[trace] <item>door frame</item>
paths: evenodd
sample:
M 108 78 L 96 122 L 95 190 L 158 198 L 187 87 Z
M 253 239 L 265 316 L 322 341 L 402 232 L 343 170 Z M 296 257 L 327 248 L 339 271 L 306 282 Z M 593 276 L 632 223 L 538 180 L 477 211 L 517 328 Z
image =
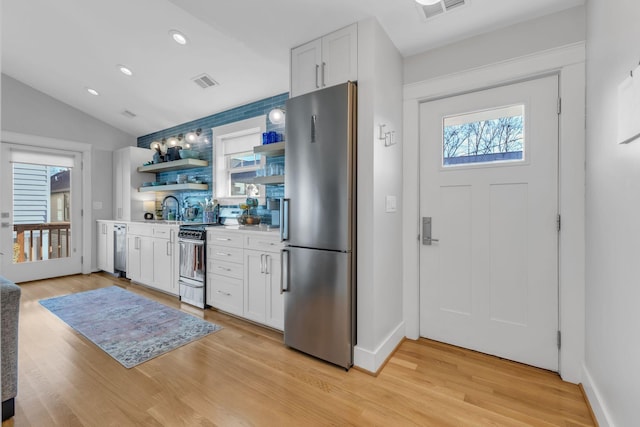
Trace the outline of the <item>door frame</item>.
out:
M 562 227 L 559 237 L 558 265 L 559 269 L 559 328 L 562 334 L 562 345 L 560 349 L 559 373 L 564 380 L 575 383 L 581 382 L 584 357 L 585 327 L 585 147 L 585 42 L 581 42 L 549 50 L 416 83 L 404 86 L 404 128 L 403 169 L 404 190 L 403 201 L 403 294 L 405 332 L 406 338 L 419 339 L 419 243 L 420 227 L 419 194 L 419 112 L 421 103 L 553 74 L 558 74 L 562 111 L 559 117 L 559 171 L 558 208 L 562 218 Z
M 53 148 L 68 151 L 72 151 L 81 153 L 81 170 L 82 188 L 81 195 L 82 199 L 81 204 L 81 208 L 83 212 L 81 224 L 82 224 L 81 253 L 82 258 L 81 271 L 82 275 L 91 273 L 91 265 L 93 245 L 92 242 L 92 179 L 91 175 L 92 153 L 92 145 L 87 143 L 72 141 L 27 134 L 6 131 L 2 131 L 0 137 L 0 144 L 8 143 L 18 145 L 46 148 Z M 0 200 L 3 200 L 4 187 L 0 186 Z M 0 163 L 6 159 L 0 158 Z M 0 156 L 2 156 L 2 150 L 0 150 Z

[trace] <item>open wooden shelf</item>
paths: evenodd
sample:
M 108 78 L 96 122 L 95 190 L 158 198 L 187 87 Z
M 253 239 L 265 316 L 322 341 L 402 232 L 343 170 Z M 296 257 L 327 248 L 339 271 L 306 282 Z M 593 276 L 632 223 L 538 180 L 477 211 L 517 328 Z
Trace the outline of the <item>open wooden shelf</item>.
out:
M 266 144 L 254 147 L 254 153 L 263 155 L 268 157 L 271 156 L 280 156 L 284 155 L 285 151 L 285 141 L 270 144 Z
M 171 184 L 167 185 L 145 186 L 139 188 L 139 192 L 150 192 L 173 191 L 189 191 L 204 190 L 208 190 L 208 184 L 185 183 L 183 184 Z
M 206 167 L 208 166 L 208 161 L 204 160 L 187 158 L 188 159 L 183 159 L 160 163 L 142 166 L 137 167 L 137 172 L 162 172 L 180 170 L 193 168 Z
M 284 184 L 285 175 L 274 175 L 272 176 L 258 177 L 252 178 L 251 183 L 264 185 L 269 184 Z

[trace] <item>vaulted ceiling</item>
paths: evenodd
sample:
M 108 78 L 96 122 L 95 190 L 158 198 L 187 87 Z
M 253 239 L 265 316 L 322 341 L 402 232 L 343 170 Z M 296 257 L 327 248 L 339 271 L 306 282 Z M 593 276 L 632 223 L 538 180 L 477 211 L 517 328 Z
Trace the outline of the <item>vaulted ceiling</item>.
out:
M 219 112 L 249 102 L 289 91 L 289 49 L 359 20 L 375 16 L 404 57 L 489 31 L 582 4 L 585 0 L 465 0 L 465 5 L 428 20 L 414 0 L 253 0 L 236 1 L 178 0 L 2 0 L 2 72 L 30 86 L 135 136 L 139 136 Z M 192 79 L 206 73 L 220 85 L 204 89 L 195 84 Z M 176 44 L 168 34 L 174 28 L 187 35 L 188 43 L 183 46 Z M 126 65 L 134 74 L 128 78 L 118 70 L 117 65 Z M 99 91 L 99 96 L 88 95 L 87 87 Z

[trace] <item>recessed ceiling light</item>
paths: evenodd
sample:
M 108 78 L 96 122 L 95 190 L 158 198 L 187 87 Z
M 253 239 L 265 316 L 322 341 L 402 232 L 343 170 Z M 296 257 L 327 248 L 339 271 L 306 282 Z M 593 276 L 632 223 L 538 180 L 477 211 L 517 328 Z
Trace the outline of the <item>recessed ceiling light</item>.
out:
M 99 94 L 95 89 L 91 88 L 86 88 L 87 92 L 91 94 L 91 95 L 98 96 Z
M 434 5 L 441 2 L 439 1 L 441 0 L 414 0 L 418 3 L 422 5 Z
M 186 45 L 187 43 L 187 39 L 185 35 L 180 32 L 176 30 L 170 30 L 169 33 L 175 42 L 181 45 Z
M 121 73 L 122 72 L 124 75 L 128 76 L 132 76 L 133 74 L 133 72 L 127 67 L 123 65 L 117 65 L 117 67 Z

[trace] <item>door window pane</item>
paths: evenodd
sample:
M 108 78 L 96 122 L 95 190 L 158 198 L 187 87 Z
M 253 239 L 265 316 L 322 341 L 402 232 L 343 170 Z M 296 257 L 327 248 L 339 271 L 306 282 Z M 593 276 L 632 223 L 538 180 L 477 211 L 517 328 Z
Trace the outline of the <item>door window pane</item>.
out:
M 70 178 L 72 168 L 13 162 L 13 263 L 33 262 L 70 256 L 71 235 L 70 216 L 71 191 Z
M 520 104 L 488 110 L 445 117 L 443 121 L 443 167 L 482 163 L 523 161 L 525 145 L 524 112 L 524 105 Z

